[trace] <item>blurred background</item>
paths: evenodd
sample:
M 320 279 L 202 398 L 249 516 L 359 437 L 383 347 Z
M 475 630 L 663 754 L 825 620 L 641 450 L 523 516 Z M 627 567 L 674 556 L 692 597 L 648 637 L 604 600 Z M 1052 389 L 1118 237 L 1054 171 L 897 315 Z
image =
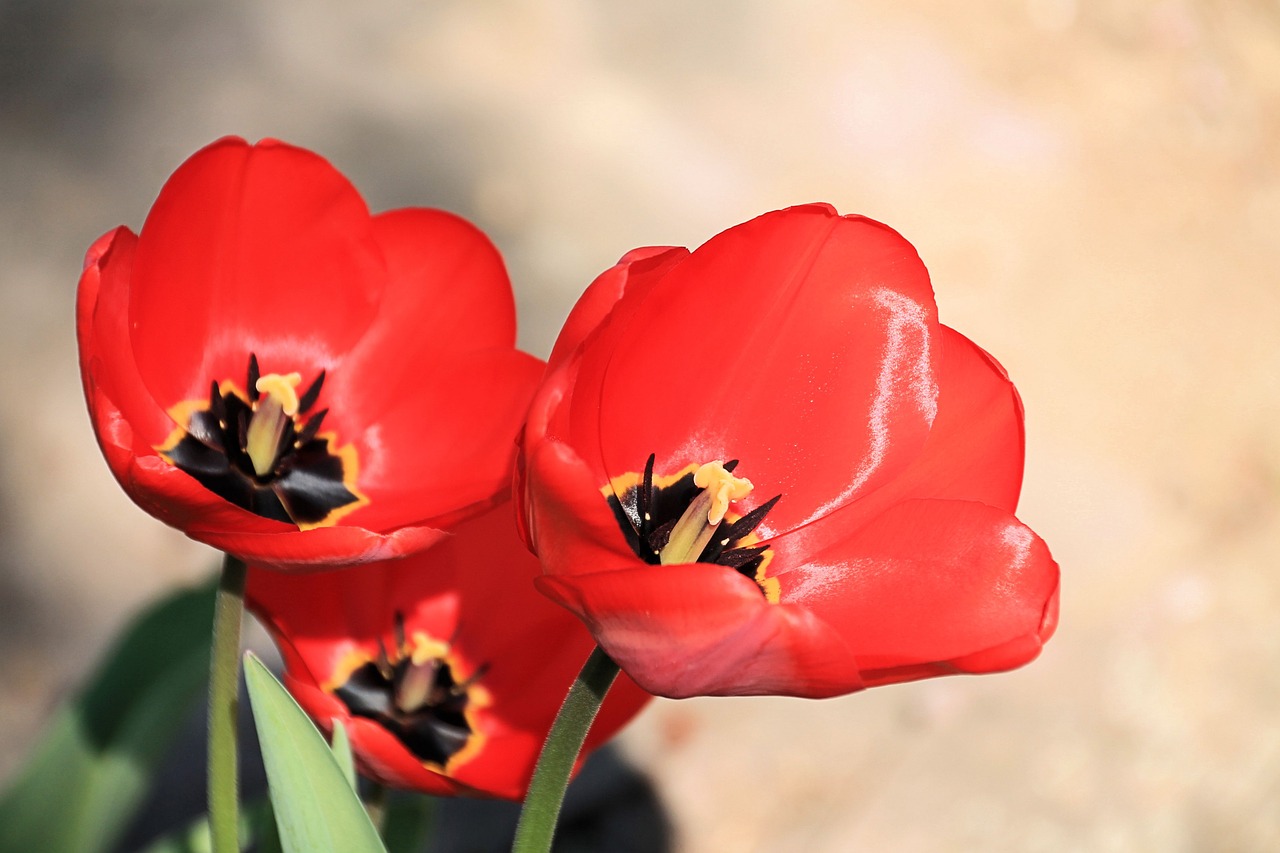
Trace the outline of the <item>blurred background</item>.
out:
M 618 4 L 569 0 L 336 1 L 3 0 L 0 4 L 0 657 L 0 782 L 15 773 L 51 708 L 70 691 L 131 612 L 156 593 L 204 577 L 216 556 L 139 512 L 113 483 L 94 443 L 79 391 L 72 321 L 74 290 L 85 248 L 120 222 L 138 228 L 166 176 L 190 153 L 220 135 L 276 136 L 321 152 L 356 183 L 374 210 L 419 203 L 449 208 L 478 222 L 504 251 L 517 292 L 524 348 L 544 357 L 575 297 L 593 276 L 635 245 L 696 245 L 722 229 L 773 208 L 819 199 L 887 222 L 913 241 L 932 273 L 942 317 L 999 357 L 1017 382 L 1028 408 L 1028 473 L 1019 515 L 1048 541 L 1062 567 L 1062 626 L 1038 663 L 1011 675 L 917 683 L 819 703 L 781 699 L 658 701 L 621 739 L 622 754 L 655 782 L 682 851 L 1268 851 L 1280 849 L 1280 54 L 1280 8 L 1268 1 L 1006 0 L 981 4 L 831 0 Z

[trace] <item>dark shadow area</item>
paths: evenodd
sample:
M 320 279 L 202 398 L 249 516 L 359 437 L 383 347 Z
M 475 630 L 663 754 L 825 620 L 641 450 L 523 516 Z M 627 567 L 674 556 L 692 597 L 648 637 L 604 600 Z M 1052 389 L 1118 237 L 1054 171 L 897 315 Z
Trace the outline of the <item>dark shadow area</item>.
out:
M 206 728 L 207 708 L 202 702 L 188 717 L 175 741 L 172 751 L 158 769 L 150 791 L 116 847 L 116 853 L 130 853 L 143 849 L 158 839 L 182 830 L 206 812 Z M 266 795 L 266 779 L 242 673 L 238 714 L 240 749 L 240 787 L 242 803 L 251 803 Z
M 673 848 L 670 821 L 650 781 L 624 760 L 619 751 L 612 747 L 605 747 L 592 755 L 568 790 L 553 849 L 558 853 L 590 853 L 597 850 L 615 853 L 666 853 Z M 499 853 L 510 850 L 520 810 L 519 804 L 501 801 L 455 799 L 441 801 L 437 810 L 433 837 L 425 853 Z

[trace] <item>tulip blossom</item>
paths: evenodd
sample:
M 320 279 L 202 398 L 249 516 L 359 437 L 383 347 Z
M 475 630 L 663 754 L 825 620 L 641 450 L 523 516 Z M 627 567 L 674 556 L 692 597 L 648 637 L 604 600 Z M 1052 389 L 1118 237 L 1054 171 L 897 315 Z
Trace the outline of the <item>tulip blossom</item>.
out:
M 773 212 L 722 233 L 692 253 L 682 249 L 637 249 L 599 277 L 578 303 L 561 334 L 523 434 L 517 479 L 523 537 L 543 562 L 540 590 L 584 620 L 602 648 L 642 687 L 659 695 L 774 694 L 820 697 L 929 676 L 1006 670 L 1034 659 L 1056 624 L 1058 569 L 1042 540 L 1014 517 L 1023 465 L 1022 407 L 1001 365 L 964 336 L 938 323 L 929 276 L 911 244 L 885 225 L 815 205 Z
M 516 434 L 543 365 L 515 349 L 514 302 L 503 263 L 491 243 L 474 227 L 449 213 L 415 207 L 372 215 L 353 186 L 318 155 L 278 142 L 226 138 L 194 154 L 167 180 L 138 236 L 123 226 L 104 235 L 89 250 L 79 288 L 77 315 L 82 378 L 93 425 L 110 469 L 127 493 L 146 511 L 194 538 L 260 566 L 295 570 L 389 558 L 423 549 L 441 537 L 440 527 L 486 507 L 508 479 Z
M 247 605 L 262 618 L 285 659 L 284 684 L 322 729 L 330 730 L 335 719 L 345 725 L 361 772 L 383 784 L 441 795 L 467 794 L 517 799 L 523 796 L 548 730 L 571 682 L 593 647 L 592 639 L 578 620 L 540 595 L 532 585 L 539 566 L 516 535 L 509 503 L 460 524 L 454 534 L 427 551 L 402 559 L 292 577 L 250 568 Z M 624 677 L 610 694 L 587 741 L 588 750 L 606 741 L 651 698 Z

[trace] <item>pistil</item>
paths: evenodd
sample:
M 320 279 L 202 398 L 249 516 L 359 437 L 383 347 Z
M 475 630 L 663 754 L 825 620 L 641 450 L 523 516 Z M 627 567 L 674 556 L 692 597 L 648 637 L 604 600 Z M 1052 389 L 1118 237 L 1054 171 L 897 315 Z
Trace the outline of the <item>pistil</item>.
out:
M 301 375 L 295 372 L 287 375 L 269 374 L 256 379 L 255 387 L 260 396 L 253 406 L 253 413 L 246 431 L 244 451 L 250 459 L 257 477 L 265 477 L 273 471 L 279 454 L 281 440 L 286 427 L 291 424 L 299 409 L 299 398 L 295 389 L 301 382 Z
M 415 647 L 408 666 L 395 689 L 395 705 L 403 713 L 412 713 L 426 706 L 440 704 L 443 697 L 437 682 L 438 669 L 449 653 L 449 644 L 429 640 L 424 634 L 415 634 Z
M 672 529 L 666 544 L 659 550 L 659 562 L 663 565 L 696 562 L 715 533 L 732 502 L 746 497 L 753 487 L 749 479 L 736 477 L 718 460 L 701 465 L 694 474 L 694 485 L 701 489 L 684 511 Z

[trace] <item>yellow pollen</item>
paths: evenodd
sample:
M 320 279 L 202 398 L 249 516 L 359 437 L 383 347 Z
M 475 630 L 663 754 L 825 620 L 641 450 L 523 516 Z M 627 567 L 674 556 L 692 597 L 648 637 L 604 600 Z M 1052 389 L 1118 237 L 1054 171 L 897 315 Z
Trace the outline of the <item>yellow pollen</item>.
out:
M 753 486 L 749 479 L 736 477 L 730 471 L 726 470 L 720 460 L 702 464 L 694 474 L 694 485 L 706 490 L 711 499 L 711 505 L 707 514 L 707 520 L 710 525 L 716 525 L 723 519 L 731 502 L 744 498 L 752 491 Z
M 430 660 L 447 658 L 451 648 L 449 643 L 443 641 L 432 639 L 422 632 L 415 632 L 412 638 L 414 646 L 411 656 L 412 663 L 416 666 L 420 666 Z
M 301 375 L 296 372 L 285 375 L 273 374 L 262 375 L 256 382 L 256 390 L 274 400 L 279 404 L 285 415 L 292 417 L 297 414 L 299 403 L 299 398 L 296 391 L 297 386 L 301 383 Z

